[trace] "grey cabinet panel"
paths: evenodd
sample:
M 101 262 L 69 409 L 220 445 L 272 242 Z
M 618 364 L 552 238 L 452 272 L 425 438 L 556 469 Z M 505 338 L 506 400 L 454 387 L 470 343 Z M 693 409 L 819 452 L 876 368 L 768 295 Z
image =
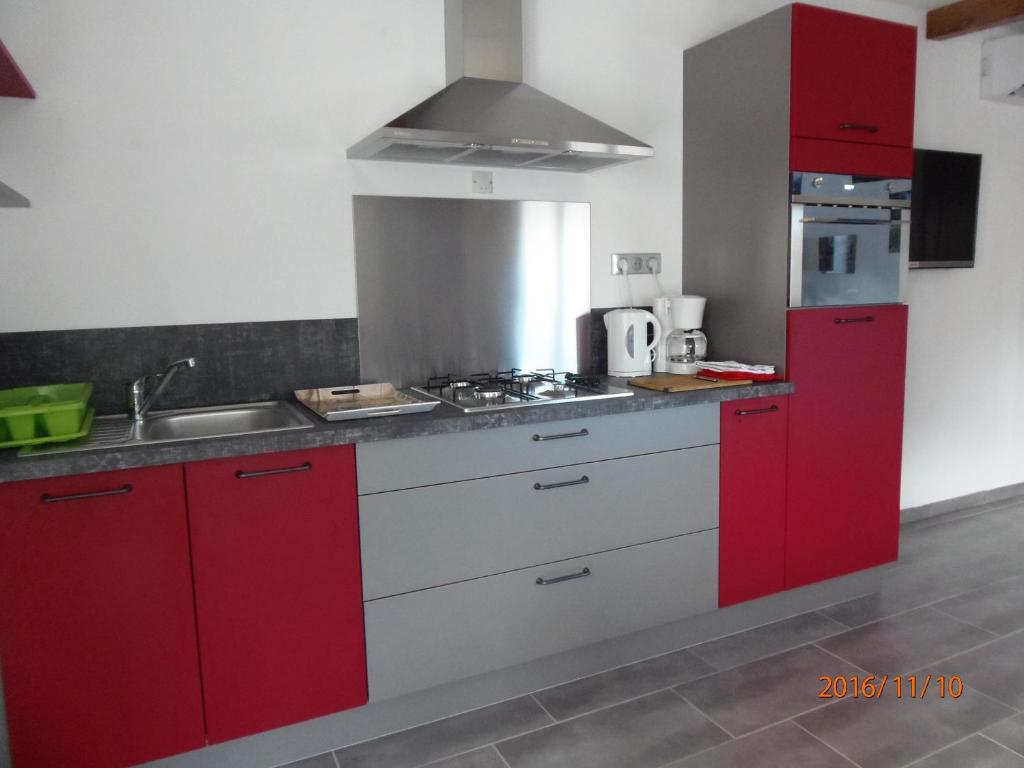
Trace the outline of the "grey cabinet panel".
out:
M 382 699 L 500 668 L 693 615 L 716 608 L 718 531 L 711 530 L 542 566 L 368 602 L 365 606 L 370 700 Z M 584 577 L 543 586 L 536 583 L 538 577 L 549 579 L 580 572 L 585 567 L 591 572 Z
M 359 501 L 364 594 L 367 600 L 718 527 L 719 445 L 714 445 L 365 496 Z M 585 476 L 589 482 L 537 490 L 535 486 L 579 481 Z
M 360 495 L 620 457 L 710 444 L 719 442 L 718 403 L 691 406 L 473 431 L 460 433 L 365 443 L 357 447 L 358 486 Z M 533 440 L 534 435 L 545 437 L 560 435 L 579 435 L 558 439 Z

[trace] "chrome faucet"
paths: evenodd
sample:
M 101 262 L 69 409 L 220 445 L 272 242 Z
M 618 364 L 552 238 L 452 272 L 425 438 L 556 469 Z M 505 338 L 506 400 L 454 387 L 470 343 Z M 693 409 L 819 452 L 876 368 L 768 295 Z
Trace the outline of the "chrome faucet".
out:
M 192 357 L 172 362 L 163 373 L 150 376 L 144 376 L 127 384 L 128 415 L 131 420 L 137 423 L 144 421 L 146 415 L 178 371 L 183 368 L 195 368 L 197 358 Z M 156 381 L 156 386 L 150 394 L 146 395 L 147 385 L 151 379 Z

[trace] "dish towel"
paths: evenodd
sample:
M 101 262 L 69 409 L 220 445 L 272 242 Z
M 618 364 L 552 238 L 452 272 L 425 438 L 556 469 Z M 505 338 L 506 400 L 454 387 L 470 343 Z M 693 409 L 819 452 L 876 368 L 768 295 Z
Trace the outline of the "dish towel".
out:
M 755 381 L 769 381 L 776 380 L 775 367 L 771 365 L 746 364 L 735 361 L 702 361 L 697 375 L 703 375 L 714 378 L 725 379 L 751 379 Z

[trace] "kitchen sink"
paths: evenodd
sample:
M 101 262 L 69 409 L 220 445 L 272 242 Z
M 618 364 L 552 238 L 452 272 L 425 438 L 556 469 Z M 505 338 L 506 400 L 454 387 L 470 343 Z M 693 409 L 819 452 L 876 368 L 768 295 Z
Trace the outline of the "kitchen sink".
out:
M 95 419 L 92 430 L 88 436 L 72 442 L 21 450 L 18 455 L 22 457 L 160 443 L 186 441 L 205 438 L 235 436 L 309 428 L 314 425 L 290 403 L 281 400 L 254 403 L 153 412 L 144 421 L 137 423 L 129 421 L 126 416 L 106 416 Z
M 239 435 L 311 427 L 312 423 L 288 403 L 280 401 L 261 403 L 157 413 L 133 427 L 140 442 L 155 442 L 172 441 L 231 435 Z

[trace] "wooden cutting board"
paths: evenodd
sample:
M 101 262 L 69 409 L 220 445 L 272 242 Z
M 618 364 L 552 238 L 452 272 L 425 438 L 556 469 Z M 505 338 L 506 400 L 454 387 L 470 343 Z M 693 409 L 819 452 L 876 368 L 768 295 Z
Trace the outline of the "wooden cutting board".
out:
M 752 383 L 752 379 L 732 380 L 706 381 L 690 375 L 660 373 L 647 376 L 629 379 L 628 383 L 633 386 L 669 393 L 706 389 L 748 385 Z

